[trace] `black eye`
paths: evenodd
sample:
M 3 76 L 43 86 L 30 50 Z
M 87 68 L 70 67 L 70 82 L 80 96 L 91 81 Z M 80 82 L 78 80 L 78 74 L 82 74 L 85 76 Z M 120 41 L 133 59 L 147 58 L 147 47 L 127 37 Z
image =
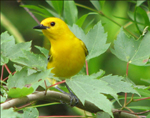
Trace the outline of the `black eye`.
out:
M 55 22 L 51 22 L 50 25 L 53 26 L 55 25 Z

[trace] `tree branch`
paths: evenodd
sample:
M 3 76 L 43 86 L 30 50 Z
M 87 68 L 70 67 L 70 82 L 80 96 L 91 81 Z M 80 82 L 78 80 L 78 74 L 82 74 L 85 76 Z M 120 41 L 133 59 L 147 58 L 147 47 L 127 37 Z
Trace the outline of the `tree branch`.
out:
M 26 104 L 33 101 L 44 100 L 51 102 L 59 102 L 61 101 L 67 104 L 70 104 L 70 97 L 67 95 L 59 92 L 53 91 L 47 91 L 47 93 L 45 96 L 45 91 L 36 91 L 36 92 L 27 96 L 19 98 L 15 98 L 5 102 L 6 103 L 2 103 L 1 106 L 4 109 L 8 109 L 15 106 L 22 104 Z M 103 111 L 99 109 L 99 108 L 92 103 L 87 101 L 85 101 L 85 103 L 84 107 L 80 101 L 79 102 L 76 107 L 77 107 L 84 110 L 94 113 L 101 111 Z M 115 117 L 125 118 L 129 117 L 127 118 L 137 118 L 137 116 L 133 114 L 129 113 L 125 111 L 121 111 L 116 109 L 114 109 L 112 110 Z M 74 100 L 73 103 L 75 102 Z

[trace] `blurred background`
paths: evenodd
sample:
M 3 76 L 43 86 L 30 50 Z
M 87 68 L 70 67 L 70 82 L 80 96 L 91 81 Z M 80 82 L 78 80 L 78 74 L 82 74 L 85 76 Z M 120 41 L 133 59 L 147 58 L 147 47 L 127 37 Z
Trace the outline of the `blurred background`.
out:
M 49 47 L 42 34 L 33 30 L 33 27 L 37 25 L 37 24 L 33 18 L 24 10 L 17 1 L 1 1 L 1 12 L 4 17 L 16 28 L 21 35 L 24 40 L 27 41 L 31 41 L 32 39 L 32 51 L 36 53 L 38 53 L 34 46 L 35 45 L 47 47 Z M 135 26 L 135 24 L 125 20 L 130 18 L 128 17 L 134 12 L 134 8 L 135 4 L 131 2 L 125 1 L 106 1 L 101 9 L 101 10 L 104 14 L 118 23 L 122 26 L 127 26 L 127 29 L 137 36 L 139 36 L 139 34 Z M 90 60 L 89 63 L 89 73 L 91 74 L 96 72 L 100 69 L 104 70 L 105 71 L 105 75 L 111 74 L 116 75 L 125 76 L 126 72 L 126 67 L 127 63 L 120 60 L 114 55 L 110 52 L 110 48 L 105 53 L 96 58 Z M 99 21 L 101 20 L 103 26 L 108 35 L 107 43 L 111 43 L 111 48 L 113 48 L 113 42 L 116 38 L 119 31 L 121 27 L 120 27 L 105 17 L 100 15 L 94 14 L 92 14 L 87 17 L 82 27 L 86 33 Z M 141 82 L 142 77 L 144 79 L 150 79 L 150 66 L 141 66 L 129 65 L 129 78 L 134 82 L 139 85 L 149 85 L 142 81 Z M 55 105 L 55 107 L 53 106 L 49 106 L 47 110 L 51 109 L 50 115 L 54 115 L 57 110 L 57 114 L 65 115 L 66 114 L 72 114 L 72 110 L 77 110 L 77 115 L 79 111 L 75 108 L 71 109 L 69 108 L 68 110 L 68 106 L 64 105 Z M 40 5 L 48 8 L 51 9 L 51 8 L 44 0 L 40 1 L 31 1 L 23 0 L 25 1 L 21 1 L 26 5 L 33 5 L 40 6 Z M 85 14 L 86 14 L 92 11 L 89 10 L 84 8 L 78 7 L 77 6 L 78 12 L 78 18 L 79 18 Z M 76 0 L 74 2 L 84 5 L 93 9 L 95 9 L 95 8 L 91 3 L 90 1 L 85 1 L 87 2 Z M 7 27 L 2 24 L 1 27 L 1 33 L 7 30 L 9 30 L 9 26 Z M 10 68 L 11 72 L 15 71 L 12 63 L 10 62 L 9 61 L 8 67 Z M 34 14 L 39 21 L 43 20 L 45 18 L 37 14 Z M 8 76 L 8 74 L 5 69 L 4 78 Z M 120 17 L 127 18 L 125 19 L 121 19 L 116 17 Z M 147 2 L 142 3 L 146 5 L 147 5 Z M 40 108 L 41 112 L 44 109 Z M 87 26 L 88 22 L 90 25 Z M 150 18 L 150 13 L 149 15 L 149 20 Z M 61 113 L 62 111 L 63 108 L 63 113 Z

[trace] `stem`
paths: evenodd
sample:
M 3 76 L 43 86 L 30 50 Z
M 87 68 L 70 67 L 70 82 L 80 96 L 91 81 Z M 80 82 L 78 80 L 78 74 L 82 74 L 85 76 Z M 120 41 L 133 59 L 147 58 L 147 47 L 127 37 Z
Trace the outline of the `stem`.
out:
M 129 66 L 129 62 L 127 62 L 126 72 L 126 76 L 128 76 L 128 72 Z
M 3 75 L 4 69 L 4 65 L 2 66 L 1 75 L 1 82 L 3 79 Z
M 31 10 L 27 9 L 29 8 L 23 7 L 29 14 L 38 24 L 40 24 L 39 20 L 35 17 L 33 13 L 29 11 Z M 19 0 L 18 3 L 19 1 L 20 5 L 24 5 L 23 2 L 22 2 Z
M 135 102 L 143 100 L 150 99 L 150 97 L 146 97 L 148 98 L 143 98 L 134 100 L 132 101 L 136 101 Z
M 86 65 L 86 74 L 89 75 L 88 67 L 88 63 L 86 59 L 85 61 Z
M 7 80 L 8 78 L 7 76 L 4 80 L 3 78 L 3 81 Z M 11 74 L 13 75 L 16 71 Z
M 59 84 L 65 83 L 65 80 L 64 80 L 60 82 L 58 82 L 50 86 L 47 87 L 49 88 Z
M 127 105 L 126 106 L 130 104 L 133 100 L 134 93 L 133 95 L 132 93 L 132 96 L 129 102 L 125 104 Z
M 98 13 L 111 21 L 120 27 L 122 27 L 122 25 L 118 23 L 117 22 L 106 15 L 101 11 L 98 11 L 89 7 L 87 7 L 87 6 L 76 3 L 75 3 L 77 6 L 90 10 Z M 124 27 L 123 26 L 124 31 L 125 29 L 126 31 L 137 39 L 138 37 L 132 33 L 127 29 Z
M 6 64 L 4 65 L 9 74 L 11 74 L 11 72 Z

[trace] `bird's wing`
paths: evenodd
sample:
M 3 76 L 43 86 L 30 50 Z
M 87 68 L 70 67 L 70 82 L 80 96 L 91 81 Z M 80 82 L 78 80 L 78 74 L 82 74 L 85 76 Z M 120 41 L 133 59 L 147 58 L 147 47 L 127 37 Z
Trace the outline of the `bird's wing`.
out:
M 85 52 L 86 57 L 87 56 L 89 52 L 88 51 L 87 47 L 86 46 L 82 40 L 80 40 L 82 46 Z
M 50 50 L 48 57 L 48 61 L 51 62 L 53 58 L 52 53 L 51 55 L 51 51 Z

